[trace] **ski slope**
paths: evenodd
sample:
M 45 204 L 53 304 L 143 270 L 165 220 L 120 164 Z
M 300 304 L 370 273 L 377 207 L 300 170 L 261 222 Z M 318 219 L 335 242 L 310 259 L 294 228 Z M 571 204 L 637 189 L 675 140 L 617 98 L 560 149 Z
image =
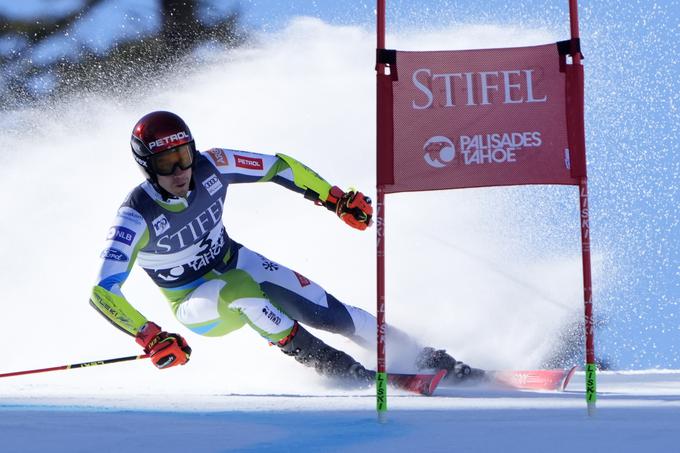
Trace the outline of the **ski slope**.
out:
M 87 94 L 49 108 L 6 113 L 0 119 L 7 131 L 5 160 L 0 176 L 7 187 L 21 188 L 21 197 L 8 197 L 4 202 L 7 221 L 0 222 L 0 237 L 13 238 L 0 244 L 0 255 L 13 258 L 3 266 L 2 340 L 14 344 L 0 371 L 28 369 L 137 354 L 138 345 L 110 325 L 87 305 L 104 241 L 119 204 L 142 177 L 131 156 L 129 138 L 132 125 L 147 111 L 165 109 L 179 113 L 190 126 L 200 150 L 216 146 L 295 156 L 333 184 L 353 186 L 375 197 L 373 32 L 356 27 L 331 26 L 313 18 L 299 18 L 278 35 L 261 37 L 261 43 L 231 53 L 212 55 L 195 74 L 139 90 L 147 96 L 127 100 Z M 387 321 L 419 338 L 423 344 L 447 349 L 458 359 L 480 368 L 536 368 L 559 346 L 558 334 L 583 316 L 579 222 L 566 222 L 557 229 L 545 229 L 544 224 L 562 220 L 545 218 L 546 209 L 555 209 L 576 220 L 578 203 L 564 210 L 561 195 L 578 196 L 574 187 L 556 187 L 538 201 L 525 199 L 528 188 L 499 188 L 393 195 L 387 199 Z M 343 302 L 375 312 L 375 230 L 353 231 L 326 210 L 275 184 L 232 184 L 227 195 L 223 220 L 231 238 L 317 282 Z M 194 348 L 191 365 L 181 372 L 184 380 L 194 380 L 201 388 L 221 386 L 221 391 L 257 392 L 266 387 L 277 392 L 287 391 L 288 378 L 294 379 L 296 365 L 246 328 L 222 338 L 204 338 L 187 331 L 174 319 L 164 298 L 137 266 L 123 287 L 124 294 L 141 313 L 167 330 L 179 330 Z M 400 36 L 405 48 L 432 47 L 437 39 L 443 47 L 468 46 L 473 33 L 478 47 L 532 44 L 556 39 L 544 31 L 473 27 Z M 107 383 L 136 391 L 149 385 L 159 375 L 138 373 L 133 383 L 115 367 L 106 374 Z M 334 335 L 321 335 L 333 346 L 345 349 L 370 366 L 376 355 Z M 26 322 L 34 332 L 49 333 L 49 342 L 26 336 Z M 598 277 L 603 264 L 601 254 L 594 252 L 594 275 Z M 253 370 L 248 379 L 234 379 L 233 369 Z M 524 216 L 534 224 L 531 236 L 524 235 Z M 608 285 L 604 276 L 596 278 L 595 293 Z M 402 363 L 391 363 L 392 372 L 407 372 Z M 527 210 L 519 217 L 518 203 Z M 398 356 L 388 351 L 388 361 Z
M 586 446 L 594 451 L 636 452 L 643 451 L 665 452 L 678 451 L 680 416 L 680 371 L 651 370 L 635 372 L 604 372 L 600 374 L 600 397 L 595 417 L 586 416 L 583 373 L 577 373 L 565 393 L 440 389 L 430 398 L 391 392 L 386 423 L 379 424 L 374 407 L 376 397 L 369 391 L 344 394 L 322 392 L 318 393 L 198 394 L 166 393 L 159 387 L 142 394 L 122 393 L 103 388 L 97 393 L 55 395 L 48 376 L 9 385 L 2 383 L 4 391 L 0 397 L 0 444 L 2 453 L 119 451 L 206 452 L 244 451 L 366 452 L 370 451 L 479 452 L 572 452 Z M 95 380 L 105 366 L 97 370 L 75 370 L 71 373 L 90 373 Z
M 209 55 L 198 73 L 145 88 L 139 98 L 125 100 L 86 94 L 50 108 L 3 113 L 0 124 L 5 131 L 0 180 L 21 195 L 3 199 L 4 217 L 0 227 L 2 266 L 1 373 L 136 354 L 138 346 L 95 313 L 87 303 L 102 245 L 115 211 L 129 190 L 142 180 L 129 153 L 129 133 L 136 120 L 150 110 L 172 109 L 188 121 L 200 150 L 218 146 L 295 156 L 333 183 L 374 194 L 374 35 L 359 27 L 331 26 L 315 19 L 299 18 L 280 34 L 262 37 L 262 43 L 227 54 Z M 189 365 L 160 372 L 144 361 L 0 380 L 0 452 L 183 451 L 403 451 L 571 451 L 585 447 L 618 451 L 675 451 L 680 423 L 680 376 L 677 372 L 601 373 L 599 412 L 593 420 L 586 417 L 582 374 L 578 374 L 565 394 L 442 390 L 430 399 L 390 392 L 388 423 L 377 424 L 372 391 L 347 394 L 325 388 L 323 381 L 245 328 L 224 338 L 202 338 L 187 331 L 174 319 L 160 293 L 138 268 L 122 289 L 136 308 L 166 329 L 184 334 L 194 351 Z M 389 196 L 387 207 L 388 278 L 387 321 L 417 336 L 424 344 L 444 348 L 473 366 L 498 369 L 537 367 L 560 347 L 570 326 L 582 316 L 579 229 L 575 187 L 486 189 Z M 273 184 L 231 186 L 225 207 L 225 224 L 232 238 L 320 283 L 341 300 L 374 312 L 374 234 L 352 231 L 326 211 Z M 551 42 L 564 37 L 541 31 L 488 25 L 390 36 L 389 43 L 403 49 L 517 46 Z M 593 246 L 595 305 L 619 272 L 600 243 Z M 375 356 L 336 336 L 322 334 L 323 339 L 371 365 Z M 401 363 L 389 363 L 392 371 L 407 371 Z M 399 355 L 387 345 L 388 361 Z

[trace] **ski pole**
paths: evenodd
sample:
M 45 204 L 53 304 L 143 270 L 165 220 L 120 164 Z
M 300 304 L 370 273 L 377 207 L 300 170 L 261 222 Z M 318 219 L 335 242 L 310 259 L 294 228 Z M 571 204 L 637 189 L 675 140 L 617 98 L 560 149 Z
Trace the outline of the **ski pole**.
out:
M 142 354 L 144 355 L 122 357 L 88 362 L 58 366 L 54 367 L 30 370 L 20 371 L 0 374 L 0 378 L 22 375 L 47 372 L 72 369 L 77 368 L 82 368 L 102 365 L 149 358 L 149 354 Z

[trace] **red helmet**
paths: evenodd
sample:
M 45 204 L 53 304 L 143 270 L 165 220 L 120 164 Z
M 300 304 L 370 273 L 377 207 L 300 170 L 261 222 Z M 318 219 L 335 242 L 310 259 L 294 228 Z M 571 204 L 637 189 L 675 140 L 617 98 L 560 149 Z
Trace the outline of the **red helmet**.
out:
M 147 178 L 153 182 L 157 181 L 157 175 L 171 175 L 177 166 L 184 170 L 192 167 L 196 160 L 196 150 L 193 138 L 187 125 L 180 117 L 173 113 L 165 111 L 155 111 L 143 116 L 136 124 L 133 129 L 131 139 L 131 146 L 134 158 Z

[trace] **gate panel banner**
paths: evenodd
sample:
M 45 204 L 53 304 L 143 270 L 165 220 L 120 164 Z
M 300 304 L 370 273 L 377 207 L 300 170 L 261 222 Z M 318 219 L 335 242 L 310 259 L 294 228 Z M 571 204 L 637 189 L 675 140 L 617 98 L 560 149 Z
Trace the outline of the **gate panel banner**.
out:
M 579 169 L 584 158 L 570 150 L 567 117 L 566 72 L 561 72 L 560 57 L 556 44 L 530 47 L 455 51 L 396 52 L 396 64 L 391 65 L 391 85 L 393 132 L 393 161 L 378 159 L 386 193 L 427 190 L 527 184 L 578 184 Z M 578 98 L 569 103 L 578 103 Z

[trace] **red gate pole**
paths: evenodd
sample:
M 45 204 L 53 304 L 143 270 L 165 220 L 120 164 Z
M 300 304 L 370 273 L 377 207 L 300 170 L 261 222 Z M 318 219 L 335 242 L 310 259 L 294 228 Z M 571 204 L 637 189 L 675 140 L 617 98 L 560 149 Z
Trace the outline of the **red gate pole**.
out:
M 584 319 L 586 342 L 586 397 L 588 412 L 591 416 L 595 414 L 597 397 L 596 388 L 596 374 L 597 368 L 595 359 L 594 338 L 594 331 L 592 287 L 590 243 L 589 212 L 588 188 L 586 167 L 584 163 L 584 170 L 579 182 L 582 252 L 583 277 L 584 289 Z M 581 54 L 574 44 L 579 38 L 578 7 L 577 0 L 570 0 L 569 4 L 572 45 L 571 53 L 572 57 L 572 65 L 581 66 Z M 585 132 L 583 122 L 579 121 L 580 134 L 584 136 Z M 582 140 L 582 154 L 585 160 L 585 140 Z M 583 80 L 579 77 L 579 86 Z M 582 92 L 580 85 L 578 89 Z
M 381 151 L 385 145 L 383 132 L 384 128 L 383 115 L 380 78 L 385 76 L 385 65 L 378 61 L 376 67 L 377 74 L 376 85 L 377 114 L 376 123 L 376 144 L 377 150 L 376 154 L 377 162 L 376 168 L 377 194 L 376 232 L 377 298 L 376 320 L 377 326 L 376 406 L 378 414 L 378 419 L 381 423 L 386 421 L 387 399 L 386 348 L 385 301 L 385 237 L 384 233 L 385 219 L 385 194 L 383 182 L 380 177 L 381 173 Z M 377 49 L 385 49 L 385 21 L 386 11 L 385 0 L 377 0 Z

